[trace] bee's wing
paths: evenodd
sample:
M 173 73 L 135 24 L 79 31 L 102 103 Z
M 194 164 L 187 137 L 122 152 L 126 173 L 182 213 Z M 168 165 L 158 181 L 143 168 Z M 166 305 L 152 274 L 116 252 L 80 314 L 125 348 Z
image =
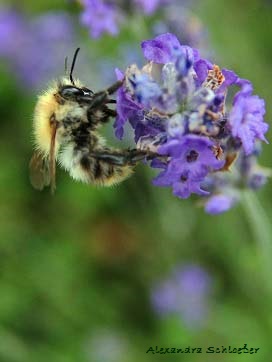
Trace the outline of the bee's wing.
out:
M 226 159 L 224 166 L 219 170 L 221 171 L 230 171 L 230 167 L 233 165 L 237 158 L 238 153 L 234 152 L 232 153 L 227 154 Z
M 34 152 L 29 164 L 30 176 L 30 181 L 32 185 L 35 189 L 42 190 L 45 186 L 49 186 L 51 181 L 50 173 L 49 162 L 48 158 L 44 158 L 39 152 Z

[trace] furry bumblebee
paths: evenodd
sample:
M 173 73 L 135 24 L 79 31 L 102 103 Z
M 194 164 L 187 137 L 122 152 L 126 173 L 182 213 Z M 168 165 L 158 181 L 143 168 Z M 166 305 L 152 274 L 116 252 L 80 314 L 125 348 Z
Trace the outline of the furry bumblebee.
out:
M 56 160 L 67 171 L 73 179 L 101 186 L 109 186 L 120 182 L 131 175 L 136 164 L 147 156 L 145 151 L 134 149 L 119 150 L 107 147 L 103 138 L 98 132 L 99 127 L 109 121 L 110 117 L 116 117 L 116 111 L 108 107 L 109 103 L 114 105 L 115 101 L 109 97 L 116 92 L 123 82 L 118 81 L 104 91 L 95 93 L 81 84 L 78 80 L 73 80 L 73 71 L 79 48 L 75 52 L 69 76 L 57 82 L 38 98 L 34 113 L 34 133 L 36 149 L 30 161 L 30 179 L 33 187 L 40 190 L 50 185 L 52 193 L 55 189 Z

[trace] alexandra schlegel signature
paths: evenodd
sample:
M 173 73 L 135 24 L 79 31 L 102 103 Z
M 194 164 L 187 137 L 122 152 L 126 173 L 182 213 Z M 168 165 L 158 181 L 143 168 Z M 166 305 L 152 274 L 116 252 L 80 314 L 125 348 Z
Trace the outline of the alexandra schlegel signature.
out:
M 255 354 L 261 349 L 258 347 L 247 347 L 247 346 L 246 342 L 243 347 L 231 346 L 219 346 L 197 347 L 190 347 L 192 346 L 185 347 L 179 348 L 181 347 L 167 347 L 151 346 L 147 349 L 146 353 L 158 354 L 177 353 L 235 353 L 240 354 L 244 353 Z

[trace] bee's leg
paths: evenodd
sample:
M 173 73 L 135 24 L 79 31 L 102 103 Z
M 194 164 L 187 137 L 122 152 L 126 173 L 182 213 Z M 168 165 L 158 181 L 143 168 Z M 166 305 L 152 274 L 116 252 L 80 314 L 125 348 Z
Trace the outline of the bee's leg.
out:
M 117 111 L 109 108 L 106 106 L 103 107 L 103 111 L 105 115 L 105 116 L 107 119 L 107 121 L 109 117 L 116 117 L 117 115 Z
M 91 108 L 97 108 L 106 103 L 112 103 L 112 100 L 110 100 L 109 101 L 108 96 L 114 93 L 122 86 L 123 82 L 124 81 L 117 81 L 111 86 L 105 90 L 103 91 L 98 92 L 93 95 L 93 98 L 89 106 Z
M 130 165 L 132 166 L 137 164 L 141 160 L 145 159 L 148 154 L 148 152 L 140 150 L 134 149 L 130 150 L 125 150 L 121 151 L 107 150 L 95 152 L 90 153 L 90 155 L 98 160 L 109 163 L 115 165 L 123 166 Z
M 85 181 L 99 185 L 109 186 L 121 182 L 132 174 L 137 162 L 144 159 L 146 155 L 146 152 L 135 150 L 127 150 L 121 151 L 108 149 L 93 150 L 91 152 L 83 154 L 79 159 L 80 169 L 72 170 L 71 174 L 73 178 Z
M 108 99 L 107 101 L 106 99 L 106 104 L 116 104 L 116 100 L 114 99 Z
M 88 119 L 90 123 L 94 129 L 96 128 L 98 124 L 103 124 L 107 123 L 110 119 L 110 118 L 114 118 L 118 115 L 117 114 L 116 110 L 111 109 L 106 106 L 107 105 L 103 105 L 98 109 L 88 109 L 87 114 Z
M 119 80 L 116 82 L 111 86 L 107 88 L 104 92 L 106 92 L 108 96 L 109 95 L 110 95 L 114 93 L 123 85 L 124 81 L 124 78 L 123 80 Z

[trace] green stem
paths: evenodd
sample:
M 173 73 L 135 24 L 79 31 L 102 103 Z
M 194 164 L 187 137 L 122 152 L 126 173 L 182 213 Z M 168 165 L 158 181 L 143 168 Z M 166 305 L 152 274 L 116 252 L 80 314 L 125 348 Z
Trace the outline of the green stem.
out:
M 243 203 L 244 209 L 247 215 L 252 232 L 255 238 L 261 265 L 262 265 L 265 279 L 268 282 L 270 282 L 272 274 L 272 232 L 271 223 L 266 213 L 258 199 L 255 193 L 251 191 L 245 191 L 243 194 Z

